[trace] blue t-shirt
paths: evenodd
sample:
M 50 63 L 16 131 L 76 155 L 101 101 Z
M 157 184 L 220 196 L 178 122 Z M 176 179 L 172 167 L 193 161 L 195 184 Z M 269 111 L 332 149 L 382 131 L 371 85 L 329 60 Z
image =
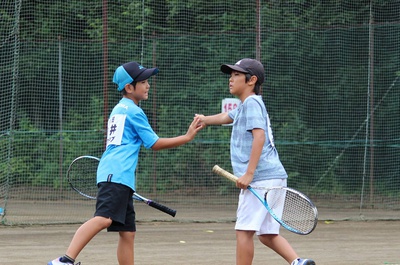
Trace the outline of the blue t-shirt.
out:
M 268 179 L 287 178 L 287 174 L 279 158 L 278 152 L 275 147 L 269 117 L 265 106 L 261 96 L 254 95 L 246 98 L 244 102 L 239 104 L 237 108 L 228 113 L 229 117 L 234 120 L 232 130 L 230 146 L 231 156 L 231 161 L 234 173 L 237 176 L 241 176 L 245 174 L 247 169 L 250 157 L 253 140 L 252 129 L 260 129 L 264 130 L 266 139 L 264 143 L 261 155 L 254 175 L 253 182 Z
M 114 108 L 111 113 L 108 121 L 107 138 L 107 144 L 106 149 L 101 158 L 97 171 L 97 183 L 102 182 L 111 182 L 126 185 L 134 191 L 136 187 L 135 178 L 135 172 L 138 162 L 140 148 L 142 144 L 146 148 L 151 148 L 159 138 L 151 127 L 145 114 L 142 109 L 131 100 L 127 98 L 122 98 L 118 104 Z

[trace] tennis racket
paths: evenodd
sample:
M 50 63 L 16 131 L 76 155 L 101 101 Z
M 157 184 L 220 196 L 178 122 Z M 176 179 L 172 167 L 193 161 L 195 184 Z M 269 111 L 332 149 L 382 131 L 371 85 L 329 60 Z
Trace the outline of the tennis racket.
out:
M 318 220 L 318 212 L 316 207 L 308 197 L 302 193 L 294 189 L 286 187 L 255 187 L 249 186 L 247 189 L 255 195 L 265 207 L 274 219 L 283 227 L 289 231 L 297 234 L 304 235 L 310 234 L 316 227 Z M 213 168 L 213 172 L 226 178 L 236 183 L 238 177 L 237 177 L 216 165 Z M 265 190 L 264 197 L 260 196 L 258 192 L 254 189 L 261 189 Z
M 96 199 L 98 189 L 96 185 L 96 175 L 97 169 L 100 159 L 96 157 L 92 156 L 81 156 L 74 159 L 69 166 L 67 173 L 67 179 L 72 189 L 81 195 L 87 198 L 92 199 Z M 143 202 L 152 207 L 170 215 L 175 217 L 177 211 L 159 203 L 146 198 L 134 192 L 133 199 Z

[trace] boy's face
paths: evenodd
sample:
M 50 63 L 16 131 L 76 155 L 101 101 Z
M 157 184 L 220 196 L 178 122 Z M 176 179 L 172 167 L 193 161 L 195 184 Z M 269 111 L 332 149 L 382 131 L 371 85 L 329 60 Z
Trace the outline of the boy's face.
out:
M 231 94 L 239 97 L 240 99 L 240 96 L 244 91 L 247 86 L 246 79 L 246 77 L 244 73 L 235 71 L 232 71 L 230 75 L 229 82 L 229 86 L 230 92 Z
M 130 87 L 128 88 L 127 86 L 125 89 L 127 93 L 127 97 L 134 101 L 137 105 L 141 100 L 147 100 L 148 98 L 148 94 L 150 87 L 148 80 L 142 80 L 144 81 L 139 81 L 137 82 L 135 88 L 132 84 L 126 85 Z

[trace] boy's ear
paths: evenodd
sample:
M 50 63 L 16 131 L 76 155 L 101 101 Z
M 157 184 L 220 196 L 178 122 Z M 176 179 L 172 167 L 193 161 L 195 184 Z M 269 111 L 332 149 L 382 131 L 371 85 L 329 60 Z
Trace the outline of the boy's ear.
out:
M 248 82 L 250 85 L 255 85 L 257 82 L 258 78 L 254 75 L 252 76 L 251 77 Z
M 135 87 L 131 84 L 126 84 L 124 88 L 127 93 L 130 93 L 135 90 Z

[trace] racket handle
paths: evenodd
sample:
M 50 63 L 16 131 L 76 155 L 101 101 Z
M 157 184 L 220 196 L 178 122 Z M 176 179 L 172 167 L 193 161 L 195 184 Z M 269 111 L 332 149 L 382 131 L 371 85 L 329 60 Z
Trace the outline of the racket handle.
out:
M 146 203 L 150 206 L 159 210 L 172 216 L 173 217 L 175 217 L 176 213 L 176 210 L 174 210 L 166 206 L 160 204 L 154 201 L 150 201 L 150 200 Z
M 223 169 L 217 165 L 215 165 L 212 170 L 215 173 L 226 178 L 235 183 L 237 182 L 238 177 L 237 177 L 229 172 Z

